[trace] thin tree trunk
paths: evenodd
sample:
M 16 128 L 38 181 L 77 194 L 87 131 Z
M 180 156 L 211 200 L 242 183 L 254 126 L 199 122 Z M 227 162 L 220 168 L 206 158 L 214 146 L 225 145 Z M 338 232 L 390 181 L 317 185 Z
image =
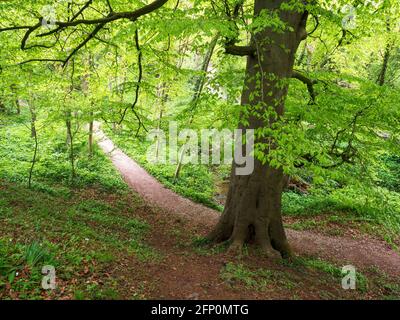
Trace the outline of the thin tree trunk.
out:
M 19 101 L 18 97 L 15 101 L 17 114 L 20 115 L 21 111 L 20 104 L 19 105 Z
M 66 146 L 68 147 L 71 143 L 72 139 L 71 135 L 72 131 L 71 127 L 72 127 L 71 119 L 72 115 L 70 111 L 67 111 L 66 114 L 66 121 L 65 119 L 66 127 Z
M 91 110 L 89 113 L 90 122 L 89 120 L 88 144 L 88 149 L 89 157 L 93 157 L 93 117 L 94 113 Z M 89 73 L 88 73 L 83 76 L 81 87 L 82 87 L 82 91 L 87 101 L 88 92 L 89 90 L 89 77 L 90 77 Z M 88 64 L 92 67 L 92 60 L 90 56 L 89 57 L 88 61 L 89 60 Z M 93 111 L 93 109 L 93 100 L 91 104 L 91 107 Z
M 161 128 L 162 119 L 163 115 L 163 105 L 160 109 L 158 120 L 157 130 L 158 132 Z M 158 159 L 160 146 L 160 141 L 161 140 L 157 139 L 156 146 L 156 159 Z
M 11 90 L 13 94 L 15 97 L 14 101 L 15 103 L 16 109 L 16 113 L 19 115 L 21 112 L 18 96 L 17 90 L 17 86 L 14 84 L 11 85 Z
M 186 146 L 187 140 L 186 143 L 182 146 L 181 151 L 179 155 L 178 162 L 175 170 L 174 177 L 174 184 L 179 178 L 179 177 L 183 162 L 185 153 L 186 151 Z
M 75 176 L 75 162 L 74 145 L 72 128 L 71 115 L 72 117 L 71 112 L 68 112 L 67 115 L 66 123 L 67 131 L 67 144 L 69 144 L 69 158 L 71 166 L 71 179 L 73 183 Z
M 392 48 L 392 44 L 391 43 L 389 39 L 386 45 L 385 51 L 383 59 L 382 67 L 379 74 L 377 81 L 377 83 L 381 86 L 385 85 L 386 79 L 386 75 L 388 67 L 390 57 Z M 389 34 L 391 30 L 390 20 L 391 19 L 387 18 L 386 25 L 386 30 Z
M 308 16 L 306 12 L 282 11 L 278 10 L 282 4 L 291 2 L 288 0 L 271 1 L 255 0 L 254 11 L 255 17 L 264 9 L 277 12 L 282 20 L 294 30 L 279 32 L 267 28 L 257 33 L 252 35 L 251 46 L 256 48 L 257 55 L 249 55 L 247 59 L 246 75 L 241 104 L 252 111 L 250 116 L 241 115 L 242 120 L 239 128 L 244 130 L 271 127 L 277 118 L 284 115 L 284 103 L 288 90 L 288 84 L 287 80 L 292 74 L 295 54 L 300 42 L 306 38 L 306 32 L 305 27 Z M 232 165 L 230 185 L 225 208 L 220 220 L 208 237 L 213 242 L 229 241 L 233 250 L 241 250 L 245 242 L 253 242 L 260 246 L 263 252 L 270 257 L 278 257 L 277 250 L 283 257 L 290 256 L 290 248 L 283 227 L 281 212 L 281 200 L 284 182 L 283 170 L 272 167 L 268 162 L 264 164 L 255 158 L 254 171 L 250 175 L 240 176 L 235 174 L 236 162 Z M 270 148 L 274 148 L 274 142 L 255 136 L 255 143 L 269 144 Z M 272 116 L 265 121 L 265 115 L 269 107 L 273 107 L 277 117 Z
M 157 128 L 158 132 L 160 130 L 162 125 L 162 121 L 165 105 L 168 99 L 167 89 L 167 85 L 166 82 L 162 82 L 158 89 L 158 90 L 157 94 L 160 100 L 160 107 L 158 117 L 158 121 Z M 161 140 L 157 139 L 156 146 L 156 159 L 158 159 L 160 146 L 160 141 Z M 156 76 L 159 77 L 159 76 L 160 75 Z
M 31 137 L 34 138 L 35 138 L 37 133 L 36 132 L 36 114 L 35 109 L 33 105 L 30 105 L 29 110 L 30 108 L 31 120 Z
M 89 153 L 89 157 L 92 157 L 93 155 L 93 129 L 94 125 L 93 116 L 93 112 L 90 112 L 90 119 L 91 119 L 89 123 L 89 130 L 88 143 Z
M 31 188 L 32 182 L 32 178 L 34 167 L 36 163 L 37 154 L 38 146 L 38 141 L 36 127 L 36 114 L 35 109 L 32 103 L 32 101 L 30 106 L 31 120 L 31 137 L 34 138 L 35 145 L 34 150 L 34 152 L 29 173 L 28 183 L 28 187 Z
M 31 188 L 32 182 L 32 178 L 34 167 L 36 163 L 37 154 L 38 146 L 38 141 L 37 134 L 35 134 L 34 139 L 35 143 L 34 152 L 32 160 L 32 162 L 29 173 L 28 186 L 28 188 Z
M 189 125 L 193 122 L 194 118 L 194 113 L 197 106 L 198 101 L 202 92 L 206 81 L 206 77 L 212 56 L 218 40 L 220 36 L 218 33 L 213 39 L 203 61 L 201 70 L 202 74 L 198 78 L 195 85 L 194 92 L 191 103 L 190 103 L 192 110 L 192 114 L 190 118 Z M 177 165 L 174 176 L 174 181 L 178 180 L 184 158 L 187 140 L 182 147 L 181 153 L 180 153 Z
M 391 45 L 389 44 L 388 43 L 385 50 L 384 57 L 382 67 L 378 77 L 377 82 L 380 86 L 383 86 L 385 83 L 386 79 L 386 75 L 391 52 Z

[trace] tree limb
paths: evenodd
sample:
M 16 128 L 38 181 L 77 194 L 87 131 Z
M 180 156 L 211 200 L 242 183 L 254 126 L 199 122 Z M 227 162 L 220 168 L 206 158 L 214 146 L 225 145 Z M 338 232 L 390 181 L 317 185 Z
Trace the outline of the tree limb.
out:
M 316 94 L 314 89 L 314 85 L 319 81 L 312 79 L 311 79 L 300 73 L 294 70 L 293 70 L 292 74 L 292 78 L 296 79 L 304 83 L 307 87 L 311 99 L 310 104 L 315 104 Z
M 76 14 L 72 17 L 70 21 L 74 21 L 85 9 L 89 7 L 89 6 L 93 1 L 94 0 L 89 0 Z M 53 34 L 62 30 L 62 27 L 59 26 L 59 27 L 52 30 L 48 32 L 37 35 L 37 37 L 44 37 Z
M 18 63 L 18 65 L 22 65 L 33 62 L 60 62 L 64 63 L 64 60 L 60 59 L 49 59 L 43 58 L 40 58 L 36 59 L 31 59 Z
M 256 49 L 250 46 L 240 46 L 232 45 L 229 45 L 225 46 L 225 53 L 238 56 L 255 56 L 256 52 Z
M 136 49 L 138 53 L 138 78 L 135 91 L 135 97 L 134 101 L 131 106 L 131 109 L 137 119 L 139 124 L 135 136 L 137 137 L 139 133 L 141 126 L 146 132 L 147 130 L 145 126 L 141 120 L 135 108 L 139 98 L 139 93 L 143 75 L 142 56 L 142 52 L 139 40 L 139 33 L 137 28 L 135 31 L 135 43 Z M 129 107 L 126 107 L 123 112 L 120 121 L 117 123 L 120 125 L 124 119 L 127 111 Z
M 133 11 L 123 12 L 112 12 L 107 16 L 102 18 L 94 19 L 84 19 L 76 20 L 72 19 L 69 21 L 57 21 L 53 24 L 58 27 L 54 30 L 37 36 L 43 37 L 62 30 L 68 27 L 72 27 L 80 25 L 97 25 L 95 29 L 92 34 L 96 31 L 96 33 L 106 24 L 114 21 L 124 19 L 128 19 L 132 21 L 136 21 L 140 17 L 144 15 L 148 14 L 158 9 L 164 5 L 168 0 L 156 0 L 151 3 Z M 21 45 L 22 50 L 26 49 L 26 43 L 31 33 L 38 29 L 42 26 L 42 22 L 43 18 L 40 18 L 38 23 L 32 26 L 19 26 L 0 28 L 0 32 L 16 30 L 27 29 L 27 30 L 22 40 Z M 90 5 L 90 1 L 73 17 L 76 18 L 85 9 Z M 88 41 L 94 36 L 90 36 L 84 41 L 83 45 L 78 46 L 78 50 Z M 66 59 L 69 60 L 70 56 Z
M 30 26 L 9 26 L 11 27 L 0 28 L 0 32 L 10 31 L 15 30 L 30 29 L 32 27 Z
M 73 56 L 75 54 L 88 42 L 104 27 L 105 23 L 100 23 L 102 24 L 97 25 L 95 29 L 90 33 L 88 37 L 77 46 L 69 55 L 65 60 L 63 63 L 63 65 L 64 67 Z

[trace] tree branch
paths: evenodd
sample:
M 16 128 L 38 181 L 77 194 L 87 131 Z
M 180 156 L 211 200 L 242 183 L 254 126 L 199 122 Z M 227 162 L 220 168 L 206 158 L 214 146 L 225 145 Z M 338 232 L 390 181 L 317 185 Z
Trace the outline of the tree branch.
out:
M 26 43 L 31 33 L 35 31 L 37 29 L 41 27 L 42 23 L 41 19 L 39 19 L 39 21 L 36 25 L 29 27 L 29 28 L 25 34 L 21 42 L 21 49 L 24 50 L 26 46 Z
M 239 56 L 256 56 L 256 49 L 250 46 L 245 46 L 227 45 L 225 48 L 225 53 L 234 55 Z M 316 94 L 314 89 L 314 85 L 319 81 L 311 79 L 310 79 L 304 75 L 296 71 L 292 71 L 292 78 L 294 78 L 302 82 L 306 85 L 311 98 L 310 104 L 315 104 Z
M 57 21 L 53 24 L 58 27 L 54 30 L 37 36 L 43 37 L 62 30 L 68 27 L 72 27 L 80 25 L 97 25 L 95 29 L 92 33 L 93 34 L 96 30 L 96 34 L 105 24 L 118 20 L 123 19 L 128 19 L 132 21 L 136 21 L 140 17 L 144 15 L 148 14 L 158 9 L 164 5 L 168 0 L 155 0 L 155 1 L 136 10 L 127 12 L 112 12 L 107 16 L 103 18 L 93 19 L 85 19 L 65 21 L 66 22 Z M 26 47 L 26 43 L 31 33 L 38 29 L 42 26 L 42 22 L 43 18 L 40 18 L 38 23 L 32 26 L 20 26 L 0 28 L 0 32 L 24 29 L 28 29 L 23 38 L 21 44 L 21 48 L 23 51 Z M 90 0 L 82 8 L 74 17 L 75 18 L 85 10 L 90 4 Z M 93 37 L 92 35 L 84 41 L 83 45 L 78 46 L 78 50 L 82 46 Z M 69 60 L 70 56 L 66 59 Z
M 110 13 L 114 12 L 113 11 L 113 9 L 109 0 L 106 0 Z
M 311 79 L 300 73 L 294 70 L 293 70 L 292 74 L 292 78 L 296 79 L 304 83 L 307 87 L 311 99 L 310 104 L 315 104 L 316 94 L 314 90 L 314 85 L 319 81 L 312 79 Z
M 225 53 L 238 56 L 255 56 L 256 52 L 256 49 L 250 46 L 240 46 L 232 45 L 229 45 L 225 46 Z
M 76 26 L 82 24 L 88 25 L 105 23 L 104 24 L 117 20 L 124 19 L 128 19 L 135 22 L 139 17 L 152 12 L 156 10 L 165 4 L 169 0 L 157 0 L 145 6 L 134 11 L 126 12 L 121 12 L 113 13 L 103 18 L 89 20 L 85 19 L 78 20 L 66 22 L 62 22 L 58 21 L 54 24 L 63 28 L 72 26 Z
M 139 93 L 143 75 L 142 56 L 142 52 L 139 40 L 139 33 L 137 28 L 135 31 L 135 46 L 138 53 L 138 78 L 135 91 L 135 97 L 134 101 L 131 106 L 131 109 L 137 119 L 139 124 L 135 136 L 137 137 L 139 133 L 141 127 L 143 127 L 146 132 L 147 130 L 145 126 L 141 120 L 135 108 L 137 104 L 139 97 Z M 126 107 L 123 112 L 120 121 L 117 123 L 120 125 L 124 119 L 127 111 L 129 107 Z
M 72 57 L 75 54 L 88 42 L 104 27 L 105 23 L 103 23 L 98 25 L 97 25 L 95 29 L 90 33 L 88 37 L 77 46 L 70 54 L 66 59 L 63 64 L 64 67 Z
M 147 131 L 138 114 L 137 113 L 135 108 L 139 98 L 139 92 L 142 80 L 143 75 L 142 56 L 142 52 L 139 41 L 139 36 L 138 29 L 136 29 L 135 34 L 135 42 L 136 48 L 138 52 L 138 78 L 135 95 L 135 99 L 131 107 L 131 108 L 137 119 L 139 123 L 139 125 L 135 136 L 137 137 L 140 130 L 141 126 L 143 126 L 144 130 Z
M 21 65 L 26 64 L 32 62 L 60 62 L 64 63 L 64 60 L 60 59 L 49 59 L 43 58 L 39 58 L 37 59 L 31 59 L 18 63 L 18 65 Z
M 17 30 L 25 29 L 29 29 L 32 27 L 30 26 L 14 26 L 10 27 L 0 28 L 0 32 L 10 31 Z
M 93 1 L 94 0 L 89 0 L 76 14 L 72 17 L 70 21 L 74 21 L 85 9 L 89 7 L 89 6 Z M 59 26 L 59 27 L 48 32 L 37 35 L 37 37 L 44 37 L 53 34 L 62 30 L 63 28 Z

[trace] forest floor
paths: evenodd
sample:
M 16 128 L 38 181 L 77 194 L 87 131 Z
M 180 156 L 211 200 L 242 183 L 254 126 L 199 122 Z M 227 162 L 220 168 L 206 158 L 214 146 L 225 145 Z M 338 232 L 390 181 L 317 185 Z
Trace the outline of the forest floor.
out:
M 179 196 L 163 186 L 98 132 L 99 146 L 108 154 L 130 189 L 119 178 L 111 164 L 97 147 L 91 161 L 81 160 L 79 176 L 74 186 L 67 187 L 58 175 L 67 170 L 56 161 L 46 162 L 43 157 L 38 164 L 33 187 L 29 188 L 15 173 L 25 171 L 24 162 L 15 162 L 30 154 L 15 143 L 29 134 L 17 126 L 10 131 L 10 142 L 4 150 L 0 184 L 0 299 L 400 299 L 399 256 L 386 242 L 366 232 L 356 224 L 327 221 L 321 216 L 309 218 L 285 217 L 285 223 L 290 243 L 294 249 L 295 257 L 290 261 L 270 261 L 248 246 L 240 258 L 227 253 L 224 245 L 209 248 L 205 244 L 205 236 L 217 220 L 220 213 Z M 343 290 L 342 285 L 342 266 L 352 263 L 357 269 L 357 290 Z M 43 291 L 41 268 L 45 265 L 55 266 L 57 289 Z M 48 176 L 48 180 L 39 180 L 43 170 Z M 55 151 L 49 150 L 42 153 L 52 155 Z M 63 135 L 60 135 L 60 145 L 64 145 Z M 308 231 L 307 226 L 318 226 Z
M 181 224 L 184 230 L 191 230 L 196 236 L 203 236 L 208 233 L 218 219 L 220 213 L 214 210 L 193 202 L 181 196 L 166 188 L 130 158 L 120 150 L 98 128 L 97 137 L 99 146 L 111 159 L 114 165 L 131 188 L 136 192 L 150 205 L 154 206 L 156 212 L 163 212 L 167 215 L 157 218 L 163 220 L 162 226 L 151 241 L 153 246 L 169 252 L 171 259 L 159 280 L 163 283 L 164 290 L 168 290 L 160 297 L 181 298 L 190 297 L 213 298 L 284 298 L 279 291 L 265 295 L 252 290 L 252 295 L 242 289 L 238 292 L 226 290 L 226 286 L 221 283 L 216 282 L 214 277 L 220 273 L 224 266 L 232 273 L 228 278 L 238 276 L 257 277 L 257 272 L 249 270 L 241 270 L 244 265 L 232 265 L 226 260 L 227 256 L 220 252 L 218 257 L 214 257 L 210 262 L 210 256 L 194 258 L 183 249 L 188 241 L 178 226 Z M 290 224 L 299 223 L 293 219 L 286 219 L 287 233 L 289 241 L 297 257 L 312 257 L 309 265 L 317 265 L 321 264 L 320 268 L 326 271 L 330 269 L 330 263 L 336 265 L 353 265 L 364 272 L 376 272 L 379 279 L 384 274 L 383 278 L 391 277 L 400 280 L 400 255 L 385 242 L 362 233 L 351 225 L 346 228 L 333 224 L 318 232 L 290 229 Z M 306 293 L 302 291 L 303 298 L 322 298 L 327 288 L 312 289 Z M 259 267 L 268 262 L 246 257 L 252 264 Z M 178 236 L 179 243 L 167 237 L 165 229 Z M 273 271 L 269 280 L 278 287 L 280 282 L 278 275 L 273 276 Z M 340 235 L 331 235 L 335 228 L 340 228 Z M 298 280 L 292 281 L 285 279 L 293 286 Z M 155 223 L 153 227 L 159 227 L 160 223 Z M 253 281 L 246 279 L 244 283 Z M 294 297 L 300 293 L 292 293 Z M 287 274 L 280 280 L 287 278 Z M 331 270 L 330 274 L 336 274 Z
M 49 194 L 45 191 L 31 190 L 17 183 L 0 180 L 0 216 L 2 220 L 0 227 L 0 256 L 6 257 L 6 261 L 0 261 L 0 273 L 6 266 L 15 266 L 11 279 L 0 278 L 0 299 L 251 299 L 400 299 L 400 283 L 399 278 L 377 267 L 367 266 L 357 269 L 357 290 L 344 290 L 341 286 L 341 268 L 343 264 L 327 257 L 297 253 L 292 261 L 270 261 L 250 248 L 240 257 L 228 254 L 223 245 L 212 248 L 204 247 L 204 237 L 210 229 L 209 223 L 200 224 L 196 221 L 149 205 L 133 192 L 111 192 L 92 187 L 76 190 L 66 198 Z M 57 290 L 43 290 L 40 286 L 42 276 L 40 270 L 42 265 L 55 265 Z

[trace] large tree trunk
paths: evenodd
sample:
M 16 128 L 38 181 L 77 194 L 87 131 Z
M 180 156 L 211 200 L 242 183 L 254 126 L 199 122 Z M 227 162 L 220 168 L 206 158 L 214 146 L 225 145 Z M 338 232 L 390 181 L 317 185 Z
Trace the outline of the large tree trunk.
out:
M 264 253 L 271 257 L 276 257 L 279 251 L 283 257 L 290 255 L 290 250 L 283 227 L 281 212 L 281 199 L 284 181 L 283 170 L 274 168 L 267 163 L 263 164 L 255 158 L 255 167 L 252 174 L 245 176 L 240 176 L 235 174 L 236 163 L 232 164 L 230 186 L 224 211 L 218 224 L 209 235 L 209 239 L 214 242 L 231 241 L 231 249 L 241 249 L 245 242 L 254 242 L 260 246 Z M 256 54 L 248 56 L 247 60 L 246 75 L 241 104 L 253 111 L 246 126 L 242 125 L 238 126 L 244 130 L 261 128 L 270 126 L 275 122 L 277 117 L 272 116 L 265 120 L 266 111 L 268 107 L 273 107 L 278 117 L 284 115 L 284 101 L 287 95 L 288 87 L 287 80 L 291 77 L 294 61 L 295 53 L 300 43 L 306 36 L 305 26 L 308 14 L 289 11 L 279 11 L 280 19 L 294 29 L 281 32 L 275 32 L 268 28 L 252 36 L 251 47 L 256 48 Z M 271 10 L 278 10 L 282 3 L 289 3 L 289 0 L 255 0 L 255 8 L 254 12 L 256 16 L 264 9 Z M 261 139 L 256 137 L 255 142 L 269 143 L 273 149 L 274 143 L 265 138 Z

